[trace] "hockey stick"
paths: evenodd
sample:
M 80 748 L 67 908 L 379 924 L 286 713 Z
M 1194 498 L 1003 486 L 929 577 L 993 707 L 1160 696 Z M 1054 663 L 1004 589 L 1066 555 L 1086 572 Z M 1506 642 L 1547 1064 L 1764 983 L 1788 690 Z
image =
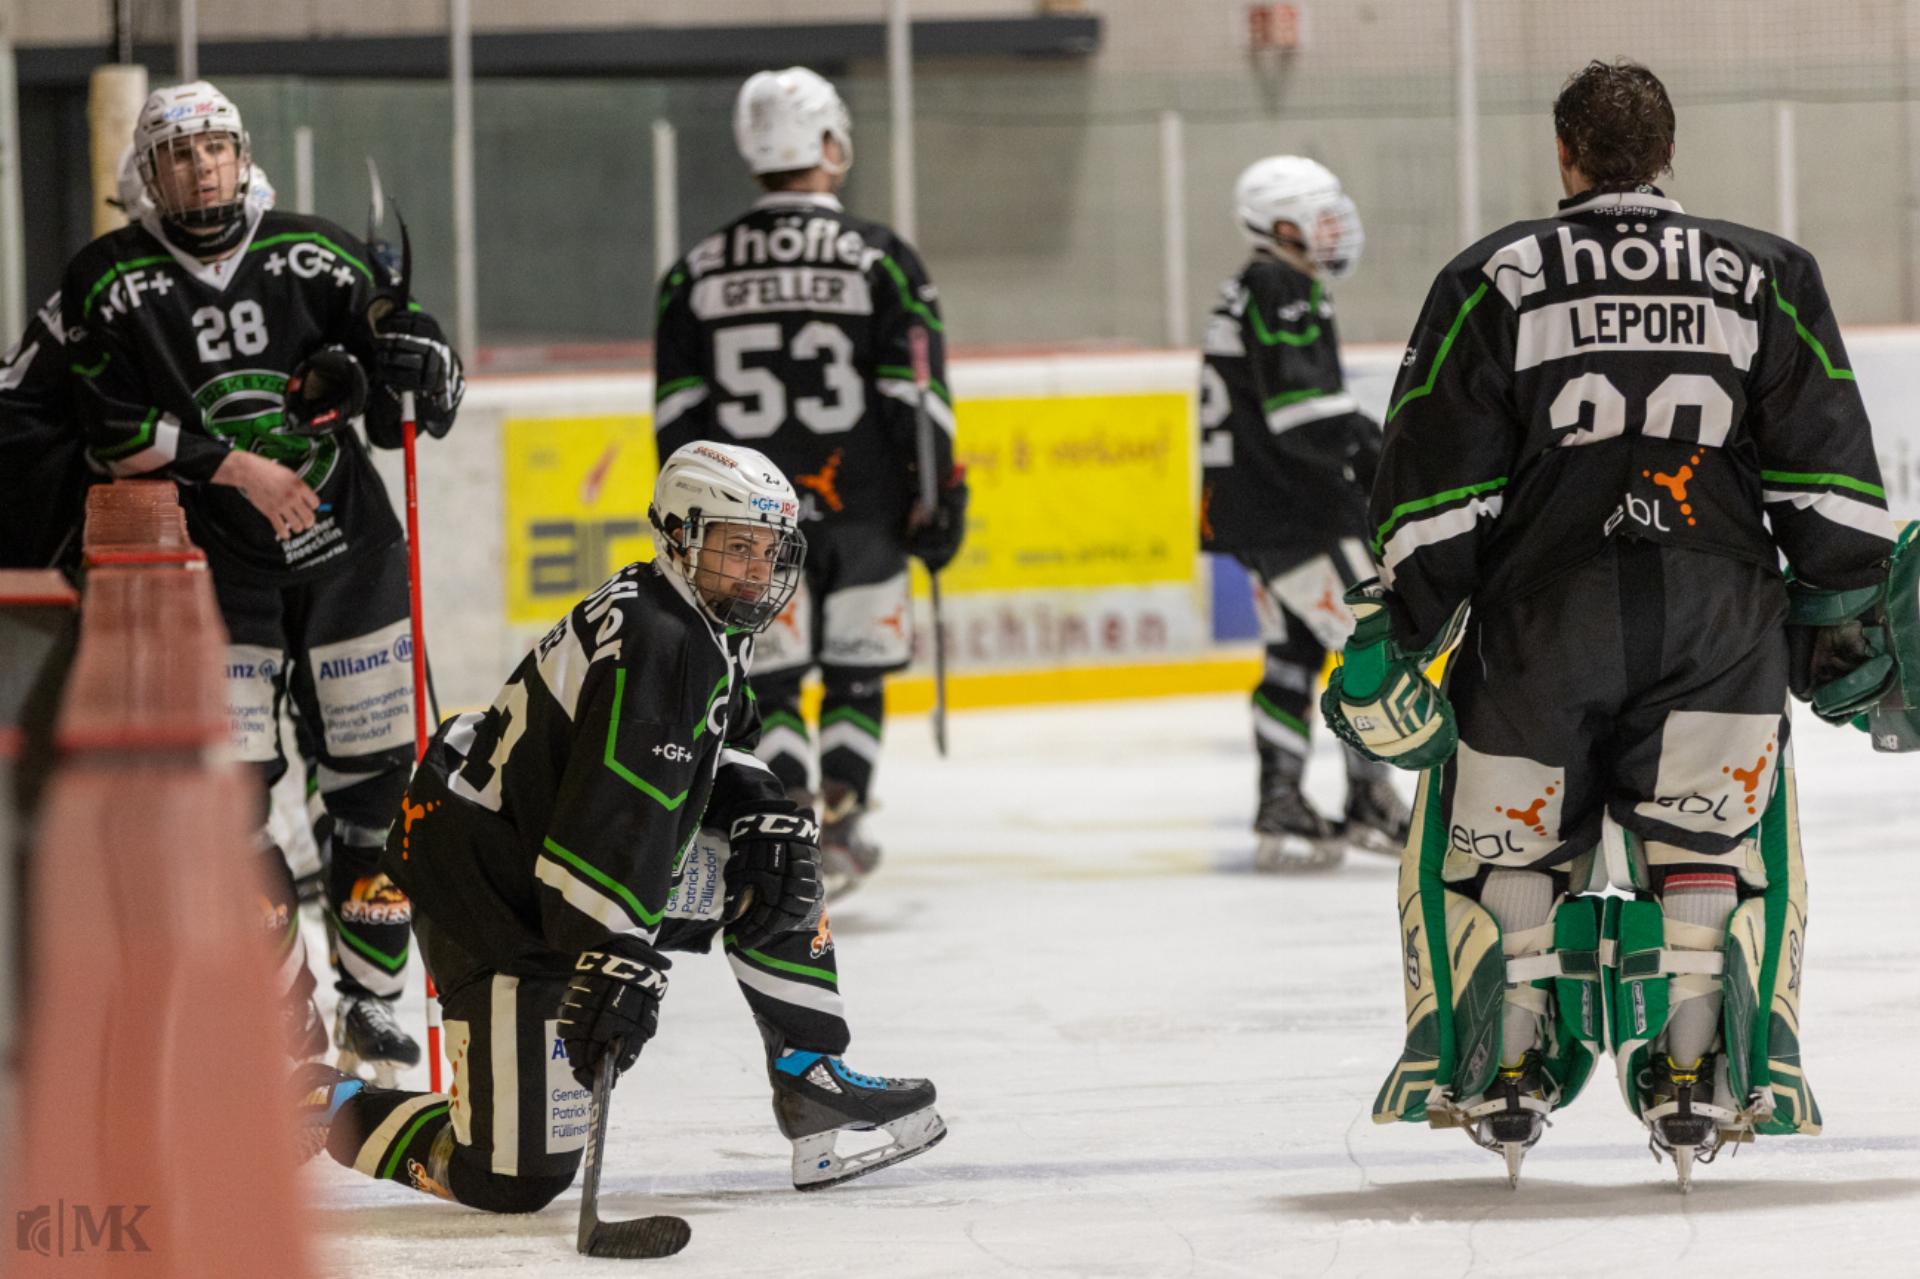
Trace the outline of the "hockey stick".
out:
M 588 1138 L 576 1249 L 584 1255 L 603 1258 L 650 1259 L 671 1256 L 684 1249 L 692 1232 L 686 1220 L 669 1214 L 619 1221 L 602 1221 L 598 1215 L 598 1190 L 607 1130 L 610 1095 L 621 1044 L 616 1040 L 597 1064 L 591 1095 Z
M 928 519 L 934 518 L 938 499 L 938 478 L 934 473 L 935 453 L 932 421 L 927 406 L 930 384 L 929 338 L 926 330 L 916 324 L 909 332 L 912 369 L 916 387 L 915 412 L 917 457 L 921 503 Z M 939 577 L 937 571 L 928 567 L 931 612 L 934 704 L 932 710 L 932 725 L 937 752 L 944 758 L 947 754 L 945 652 Z
M 422 593 L 422 573 L 418 505 L 417 435 L 418 427 L 416 398 L 411 390 L 401 394 L 401 415 L 410 611 L 410 636 L 415 710 L 416 764 L 424 758 L 430 738 L 429 706 L 431 685 L 426 663 Z M 442 1018 L 436 985 L 429 970 L 424 974 L 430 1090 L 438 1094 L 443 1088 Z M 382 264 L 384 246 L 379 237 L 385 210 L 384 193 L 376 165 L 371 156 L 366 157 L 370 183 L 368 247 L 377 264 Z M 396 204 L 395 213 L 402 241 L 402 256 L 398 273 L 396 309 L 404 309 L 409 302 L 412 263 L 409 232 Z

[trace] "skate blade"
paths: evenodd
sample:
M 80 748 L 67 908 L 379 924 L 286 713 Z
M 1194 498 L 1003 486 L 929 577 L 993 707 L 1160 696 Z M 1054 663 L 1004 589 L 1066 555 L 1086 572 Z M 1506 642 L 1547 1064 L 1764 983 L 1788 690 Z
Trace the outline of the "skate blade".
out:
M 1253 864 L 1256 871 L 1279 874 L 1313 873 L 1338 867 L 1344 859 L 1346 848 L 1345 843 L 1335 840 L 1313 840 L 1303 836 L 1288 834 L 1261 834 L 1254 853 Z
M 1403 852 L 1405 840 L 1397 840 L 1385 832 L 1363 827 L 1349 829 L 1344 835 L 1348 848 L 1372 855 L 1399 858 Z
M 349 1050 L 341 1049 L 336 1057 L 335 1068 L 346 1074 L 363 1079 L 368 1077 L 359 1070 L 363 1064 L 371 1074 L 371 1082 L 377 1087 L 385 1089 L 397 1089 L 399 1065 L 395 1062 L 377 1059 L 364 1059 Z
M 1522 1164 L 1528 1147 L 1523 1143 L 1515 1142 L 1502 1143 L 1502 1151 L 1505 1161 L 1509 1185 L 1510 1189 L 1517 1189 L 1519 1184 Z
M 1691 1146 L 1676 1146 L 1671 1149 L 1679 1190 L 1684 1195 L 1690 1193 L 1692 1187 L 1696 1148 Z
M 880 1126 L 893 1140 L 875 1149 L 844 1157 L 833 1152 L 839 1129 L 795 1139 L 792 1167 L 795 1190 L 811 1191 L 832 1187 L 901 1162 L 936 1146 L 946 1136 L 946 1125 L 932 1106 Z

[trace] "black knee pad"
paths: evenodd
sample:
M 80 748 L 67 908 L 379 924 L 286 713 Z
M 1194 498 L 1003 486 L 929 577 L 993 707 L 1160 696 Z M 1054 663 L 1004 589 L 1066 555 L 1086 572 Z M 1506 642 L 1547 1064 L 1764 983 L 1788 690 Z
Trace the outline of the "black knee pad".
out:
M 485 1166 L 484 1157 L 476 1151 L 461 1149 L 455 1152 L 449 1170 L 450 1187 L 459 1203 L 484 1211 L 506 1214 L 538 1212 L 570 1187 L 577 1173 L 577 1165 L 564 1175 L 535 1176 L 531 1175 L 512 1176 L 494 1173 Z
M 398 816 L 400 803 L 410 779 L 414 760 L 411 748 L 405 748 L 352 759 L 358 777 L 352 784 L 322 793 L 323 804 L 335 820 L 384 832 Z

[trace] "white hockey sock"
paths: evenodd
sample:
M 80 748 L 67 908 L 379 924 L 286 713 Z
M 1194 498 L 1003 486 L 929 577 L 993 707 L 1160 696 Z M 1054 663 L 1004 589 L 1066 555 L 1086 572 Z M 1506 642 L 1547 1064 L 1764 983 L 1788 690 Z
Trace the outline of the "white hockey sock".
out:
M 1488 874 L 1479 903 L 1492 915 L 1501 928 L 1503 952 L 1507 958 L 1544 953 L 1551 945 L 1551 915 L 1555 896 L 1553 878 L 1544 872 L 1497 869 Z M 1529 983 L 1507 983 L 1503 1013 L 1501 1066 L 1517 1066 L 1527 1051 L 1540 1046 L 1542 1021 L 1548 1010 L 1548 995 Z
M 1732 871 L 1698 870 L 1667 875 L 1661 890 L 1665 945 L 1674 950 L 1722 952 L 1727 921 L 1738 903 Z M 1722 1002 L 1720 976 L 1708 974 L 1679 974 L 1671 979 L 1666 1052 L 1679 1067 L 1693 1066 L 1712 1046 L 1718 1027 Z

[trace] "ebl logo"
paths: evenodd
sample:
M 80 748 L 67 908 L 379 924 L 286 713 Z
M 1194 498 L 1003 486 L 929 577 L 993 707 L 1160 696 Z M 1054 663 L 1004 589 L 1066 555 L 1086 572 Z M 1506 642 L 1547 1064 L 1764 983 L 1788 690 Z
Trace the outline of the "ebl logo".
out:
M 152 1205 L 110 1205 L 98 1216 L 91 1205 L 55 1203 L 16 1212 L 16 1250 L 53 1258 L 90 1252 L 145 1253 L 152 1250 L 138 1229 L 140 1220 Z
M 534 598 L 551 597 L 574 601 L 604 581 L 613 569 L 611 546 L 616 540 L 641 538 L 646 527 L 636 518 L 614 518 L 602 520 L 536 520 L 527 525 L 530 548 L 527 585 L 529 594 Z

